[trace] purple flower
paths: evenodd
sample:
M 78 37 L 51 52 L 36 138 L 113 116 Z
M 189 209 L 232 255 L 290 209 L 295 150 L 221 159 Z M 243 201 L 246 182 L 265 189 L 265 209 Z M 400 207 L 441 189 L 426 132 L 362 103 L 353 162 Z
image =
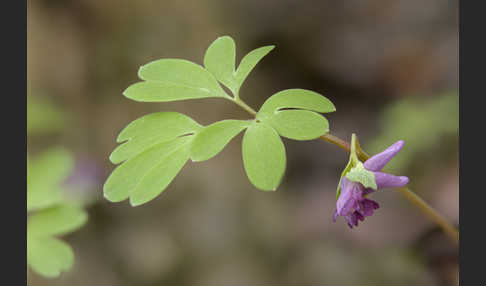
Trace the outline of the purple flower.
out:
M 342 177 L 341 184 L 341 192 L 336 204 L 336 210 L 334 214 L 333 221 L 335 222 L 338 216 L 343 216 L 351 229 L 354 226 L 358 226 L 358 221 L 364 221 L 365 217 L 373 215 L 374 210 L 379 209 L 379 203 L 365 197 L 375 190 L 371 188 L 365 188 L 361 183 L 350 181 L 346 177 Z M 365 169 L 374 173 L 377 189 L 393 187 L 401 187 L 406 185 L 409 181 L 408 177 L 404 176 L 397 176 L 390 174 L 380 172 L 383 167 L 402 149 L 405 141 L 401 140 L 392 145 L 382 152 L 375 155 L 370 158 L 362 164 Z

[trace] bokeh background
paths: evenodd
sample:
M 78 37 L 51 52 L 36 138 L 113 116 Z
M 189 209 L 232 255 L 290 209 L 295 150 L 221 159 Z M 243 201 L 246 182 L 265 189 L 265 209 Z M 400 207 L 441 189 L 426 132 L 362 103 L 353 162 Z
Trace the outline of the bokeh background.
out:
M 341 219 L 332 224 L 336 185 L 349 155 L 336 147 L 319 140 L 304 142 L 285 140 L 288 164 L 284 180 L 277 192 L 267 193 L 256 190 L 246 178 L 241 158 L 241 135 L 237 136 L 217 157 L 203 163 L 188 163 L 163 194 L 148 204 L 133 209 L 127 202 L 112 204 L 102 197 L 102 185 L 114 167 L 107 158 L 116 145 L 115 138 L 124 126 L 140 116 L 157 111 L 177 111 L 187 114 L 204 125 L 226 118 L 246 119 L 248 115 L 230 102 L 216 99 L 167 103 L 137 103 L 122 96 L 122 91 L 137 80 L 138 66 L 159 58 L 183 58 L 201 64 L 205 50 L 218 36 L 231 35 L 236 41 L 238 61 L 252 49 L 271 44 L 277 46 L 252 72 L 241 89 L 240 96 L 256 109 L 273 93 L 288 88 L 305 88 L 321 93 L 336 103 L 337 112 L 327 115 L 332 133 L 347 140 L 356 131 L 363 147 L 370 153 L 378 152 L 399 139 L 407 140 L 405 147 L 390 166 L 394 173 L 411 177 L 410 187 L 453 222 L 458 222 L 458 2 L 449 0 L 345 1 L 248 0 L 244 1 L 213 0 L 207 1 L 28 0 L 28 154 L 33 157 L 54 146 L 62 146 L 75 154 L 76 166 L 70 183 L 75 185 L 76 197 L 84 203 L 89 214 L 88 223 L 80 230 L 63 238 L 72 245 L 76 256 L 74 268 L 57 279 L 47 279 L 29 272 L 28 285 L 138 285 L 187 285 L 206 286 L 229 285 L 457 285 L 457 248 L 412 205 L 391 189 L 372 195 L 382 205 L 374 216 L 351 231 Z

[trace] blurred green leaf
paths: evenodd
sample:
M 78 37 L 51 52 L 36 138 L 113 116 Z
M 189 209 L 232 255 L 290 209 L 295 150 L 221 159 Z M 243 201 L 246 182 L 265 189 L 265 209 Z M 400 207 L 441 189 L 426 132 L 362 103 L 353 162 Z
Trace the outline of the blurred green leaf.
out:
M 136 83 L 125 90 L 124 95 L 129 98 L 136 100 L 143 101 L 165 102 L 166 101 L 179 100 L 192 98 L 215 97 L 229 97 L 221 87 L 213 75 L 201 66 L 189 61 L 180 59 L 161 59 L 149 63 L 141 67 L 138 74 L 140 78 L 148 82 L 147 84 Z
M 265 46 L 254 50 L 247 54 L 241 61 L 236 71 L 235 79 L 237 84 L 238 88 L 237 92 L 249 74 L 260 60 L 272 50 L 276 47 L 272 45 L 270 46 Z
M 27 235 L 27 263 L 37 273 L 50 278 L 56 277 L 60 275 L 61 271 L 67 271 L 72 267 L 74 260 L 74 255 L 70 246 L 64 242 L 58 239 L 50 237 L 35 237 Z
M 33 96 L 27 96 L 27 134 L 31 135 L 36 134 L 50 132 L 55 132 L 61 130 L 65 126 L 66 120 L 66 114 L 59 108 L 51 102 L 45 97 Z
M 189 117 L 183 114 L 175 112 L 159 112 L 147 115 L 133 121 L 122 130 L 117 139 L 117 142 L 127 141 L 115 149 L 110 156 L 111 163 L 117 164 L 130 158 L 159 143 L 171 140 L 183 135 L 194 133 L 203 127 Z
M 251 183 L 260 190 L 269 191 L 275 191 L 280 183 L 284 173 L 286 165 L 286 157 L 284 144 L 276 131 L 271 127 L 265 123 L 261 122 L 254 122 L 249 126 L 244 135 L 242 145 L 242 152 L 244 167 L 248 177 Z
M 282 110 L 284 111 L 279 111 L 266 120 L 263 121 L 269 124 L 282 136 L 290 139 L 301 140 L 310 140 L 315 139 L 325 134 L 329 131 L 329 125 L 327 119 L 317 113 L 306 110 Z
M 43 236 L 63 235 L 74 231 L 83 226 L 86 222 L 88 217 L 86 212 L 80 206 L 69 205 L 58 205 L 35 213 L 29 217 L 27 227 L 30 235 L 38 237 Z
M 191 159 L 194 161 L 202 161 L 210 159 L 216 155 L 228 144 L 230 140 L 251 124 L 249 121 L 235 120 L 223 120 L 210 125 L 201 130 L 195 137 L 191 145 Z
M 62 198 L 61 193 L 60 185 L 72 171 L 74 163 L 72 157 L 68 151 L 62 148 L 54 148 L 43 153 L 33 160 L 29 160 L 27 178 L 27 211 L 45 208 L 49 207 L 60 202 Z
M 257 115 L 257 119 L 263 120 L 271 116 L 278 111 L 282 109 L 292 108 L 299 109 L 303 109 L 322 113 L 326 113 L 335 111 L 335 108 L 332 102 L 325 97 L 313 91 L 301 89 L 289 89 L 278 92 L 267 99 L 261 107 Z
M 70 269 L 73 263 L 74 256 L 70 246 L 53 236 L 67 234 L 83 226 L 87 220 L 87 213 L 79 206 L 67 204 L 62 195 L 62 183 L 73 170 L 73 160 L 69 152 L 62 148 L 52 148 L 33 159 L 27 158 L 27 210 L 28 214 L 27 229 L 27 263 L 36 273 L 48 277 L 58 277 L 62 271 L 66 271 Z
M 366 150 L 373 154 L 381 151 L 383 147 L 392 142 L 403 139 L 406 143 L 406 147 L 401 151 L 401 155 L 394 158 L 387 166 L 391 169 L 404 171 L 418 156 L 429 155 L 436 153 L 445 148 L 457 149 L 459 124 L 459 98 L 456 92 L 449 92 L 436 96 L 427 98 L 421 97 L 408 97 L 398 101 L 386 107 L 382 113 L 378 121 L 381 125 L 381 132 L 370 141 L 366 146 Z M 442 143 L 444 138 L 450 138 L 455 140 L 454 146 Z
M 143 150 L 123 163 L 115 169 L 104 184 L 104 196 L 109 200 L 113 202 L 118 202 L 130 198 L 131 205 L 138 205 L 153 198 L 163 191 L 177 174 L 188 159 L 189 157 L 189 143 L 193 140 L 194 135 L 188 135 L 173 139 L 169 141 L 160 142 Z
M 362 184 L 364 187 L 369 188 L 376 190 L 377 188 L 375 177 L 374 173 L 370 171 L 366 170 L 361 162 L 358 162 L 354 167 L 349 170 L 346 175 L 345 175 L 347 179 L 353 182 L 357 182 Z
M 210 45 L 206 51 L 204 58 L 204 64 L 207 70 L 211 72 L 216 78 L 218 80 L 227 87 L 235 94 L 238 89 L 238 85 L 235 79 L 235 42 L 231 37 L 227 36 L 223 36 L 218 38 Z

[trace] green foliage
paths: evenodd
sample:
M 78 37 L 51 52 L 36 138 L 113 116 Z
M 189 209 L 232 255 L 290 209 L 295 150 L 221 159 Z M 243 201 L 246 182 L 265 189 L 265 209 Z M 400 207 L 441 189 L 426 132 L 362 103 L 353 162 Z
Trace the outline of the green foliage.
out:
M 127 97 L 136 101 L 151 102 L 165 102 L 169 101 L 191 99 L 213 97 L 228 97 L 216 80 L 212 74 L 201 66 L 186 60 L 178 59 L 160 59 L 147 64 L 141 67 L 138 74 L 141 79 L 145 80 L 145 82 L 136 83 L 126 89 L 123 94 Z
M 63 182 L 71 172 L 73 167 L 73 160 L 71 156 L 65 149 L 55 148 L 45 152 L 34 159 L 27 159 L 27 209 L 28 213 L 27 230 L 27 263 L 34 271 L 46 277 L 58 277 L 62 271 L 68 271 L 73 266 L 74 256 L 71 247 L 57 237 L 73 232 L 85 224 L 88 216 L 81 206 L 75 205 L 67 201 L 63 196 L 61 187 Z
M 286 159 L 285 148 L 281 139 L 275 130 L 264 122 L 253 122 L 251 126 L 247 129 L 243 138 L 242 147 L 242 151 L 244 167 L 249 179 L 253 185 L 262 190 L 267 191 L 275 191 L 279 184 L 284 174 L 286 163 Z
M 266 118 L 270 117 L 283 109 L 301 109 L 324 113 L 332 112 L 336 110 L 331 101 L 319 94 L 310 90 L 298 89 L 288 89 L 278 92 L 267 99 L 261 107 L 257 115 L 257 119 L 263 120 Z
M 109 157 L 114 164 L 122 163 L 111 173 L 104 186 L 104 195 L 110 201 L 117 202 L 129 199 L 132 206 L 141 205 L 155 198 L 168 186 L 189 159 L 197 162 L 207 160 L 217 155 L 233 138 L 246 129 L 243 139 L 242 152 L 244 167 L 250 181 L 257 188 L 265 191 L 276 190 L 285 172 L 286 162 L 285 148 L 280 136 L 298 140 L 311 140 L 323 135 L 329 131 L 328 121 L 320 113 L 335 112 L 335 107 L 329 100 L 318 93 L 302 89 L 289 89 L 277 93 L 266 100 L 253 120 L 223 120 L 206 126 L 202 126 L 187 116 L 176 112 L 161 112 L 147 115 L 132 122 L 118 135 L 117 142 L 123 143 L 115 149 Z M 140 68 L 139 75 L 143 82 L 135 83 L 125 90 L 124 95 L 129 98 L 138 101 L 160 102 L 211 97 L 225 98 L 241 106 L 244 105 L 238 94 L 241 85 L 254 67 L 275 46 L 268 46 L 253 50 L 242 59 L 240 64 L 235 71 L 235 44 L 232 38 L 225 36 L 217 39 L 209 46 L 204 57 L 204 67 L 188 61 L 179 59 L 163 59 L 154 61 Z M 232 92 L 232 96 L 227 94 L 219 84 L 224 85 Z
M 62 201 L 61 182 L 66 179 L 71 172 L 73 167 L 73 160 L 67 150 L 59 148 L 46 151 L 33 160 L 28 161 L 27 199 L 27 212 L 47 208 L 59 203 Z
M 388 106 L 382 113 L 379 120 L 381 125 L 380 132 L 365 148 L 372 153 L 379 152 L 383 145 L 402 139 L 406 141 L 406 147 L 401 152 L 401 156 L 398 156 L 388 164 L 388 168 L 401 171 L 410 166 L 415 159 L 436 153 L 448 147 L 457 151 L 459 123 L 459 98 L 456 92 L 453 91 L 424 99 L 424 97 L 407 97 Z M 454 142 L 452 147 L 443 143 L 445 138 L 450 138 Z
M 321 115 L 307 110 L 284 110 L 278 112 L 267 120 L 263 120 L 268 123 L 282 136 L 290 139 L 301 140 L 310 140 L 315 139 L 325 134 L 329 131 L 329 125 L 327 119 Z
M 250 72 L 262 58 L 274 48 L 274 46 L 266 46 L 252 51 L 243 58 L 237 70 L 235 72 L 235 61 L 236 53 L 234 40 L 228 36 L 223 36 L 215 40 L 208 48 L 204 57 L 204 65 L 216 78 L 220 82 L 232 91 L 233 95 L 237 96 L 240 88 L 246 78 Z
M 159 112 L 144 116 L 132 122 L 122 130 L 117 139 L 117 143 L 123 143 L 114 150 L 110 156 L 110 160 L 116 165 L 137 155 L 159 143 L 169 141 L 181 136 L 194 133 L 203 127 L 186 115 L 174 112 Z
M 206 127 L 196 135 L 191 145 L 191 159 L 194 161 L 204 161 L 213 157 L 219 153 L 229 142 L 233 138 L 251 124 L 251 121 L 233 120 L 224 120 L 212 124 Z

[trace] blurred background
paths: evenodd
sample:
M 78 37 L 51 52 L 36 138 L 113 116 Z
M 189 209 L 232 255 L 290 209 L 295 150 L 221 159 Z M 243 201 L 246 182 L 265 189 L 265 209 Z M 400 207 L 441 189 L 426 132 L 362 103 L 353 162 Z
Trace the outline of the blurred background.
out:
M 188 163 L 162 195 L 145 205 L 133 208 L 126 202 L 112 204 L 103 198 L 102 185 L 114 167 L 107 158 L 116 145 L 115 137 L 128 123 L 141 116 L 155 111 L 179 111 L 205 125 L 226 118 L 247 119 L 248 115 L 230 102 L 216 99 L 193 100 L 170 103 L 138 103 L 123 97 L 122 91 L 136 81 L 139 66 L 159 58 L 183 58 L 201 64 L 206 49 L 218 36 L 229 35 L 236 41 L 237 63 L 249 51 L 265 45 L 277 45 L 252 72 L 241 89 L 240 95 L 252 108 L 258 108 L 272 93 L 289 88 L 311 89 L 324 95 L 336 104 L 337 112 L 326 115 L 330 122 L 331 133 L 349 141 L 352 131 L 358 134 L 361 144 L 369 153 L 379 152 L 399 139 L 407 141 L 404 149 L 390 164 L 391 172 L 411 177 L 410 187 L 454 223 L 458 224 L 458 2 L 449 0 L 345 1 L 248 0 L 244 1 L 213 0 L 203 1 L 28 0 L 28 96 L 28 154 L 33 157 L 54 146 L 60 146 L 74 153 L 75 167 L 69 182 L 76 186 L 76 197 L 85 204 L 90 219 L 83 228 L 63 238 L 73 247 L 76 259 L 72 270 L 55 279 L 47 279 L 29 272 L 28 285 L 138 285 L 194 285 L 198 286 L 233 285 L 457 285 L 457 249 L 418 209 L 392 189 L 372 194 L 382 207 L 357 228 L 350 230 L 342 218 L 332 224 L 337 182 L 349 155 L 334 146 L 319 140 L 300 142 L 284 139 L 288 162 L 285 176 L 278 192 L 266 193 L 254 188 L 245 175 L 241 158 L 241 135 L 237 136 L 217 157 L 202 163 Z

